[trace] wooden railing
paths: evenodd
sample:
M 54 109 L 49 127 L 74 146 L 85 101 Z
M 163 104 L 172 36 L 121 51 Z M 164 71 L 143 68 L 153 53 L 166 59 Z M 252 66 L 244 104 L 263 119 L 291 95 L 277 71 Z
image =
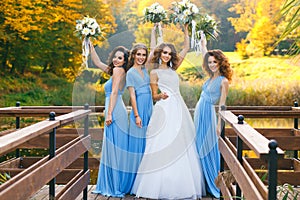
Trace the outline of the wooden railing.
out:
M 300 185 L 300 163 L 298 159 L 298 152 L 300 149 L 300 135 L 296 133 L 299 131 L 297 123 L 300 116 L 299 108 L 293 107 L 232 107 L 228 106 L 226 110 L 220 110 L 218 114 L 222 117 L 223 128 L 219 142 L 219 148 L 222 156 L 221 163 L 221 170 L 224 171 L 230 170 L 236 182 L 233 184 L 228 184 L 222 176 L 221 186 L 222 198 L 227 199 L 231 199 L 244 197 L 247 199 L 268 199 L 270 200 L 277 199 L 277 184 L 281 184 L 288 183 L 292 185 Z M 244 116 L 251 118 L 294 118 L 294 128 L 279 129 L 277 128 L 263 128 L 255 129 L 247 124 L 244 120 Z M 256 153 L 257 158 L 247 158 L 242 156 L 243 150 L 251 150 Z M 284 157 L 284 150 L 290 150 L 294 151 L 294 158 L 290 159 Z M 268 179 L 264 180 L 258 175 L 268 174 Z M 265 167 L 267 170 L 262 169 Z
M 86 187 L 89 182 L 90 170 L 98 171 L 99 159 L 89 158 L 87 167 L 87 152 L 91 146 L 91 141 L 101 141 L 103 137 L 103 128 L 91 128 L 87 129 L 88 125 L 81 127 L 63 127 L 64 125 L 72 123 L 77 120 L 84 119 L 86 125 L 89 116 L 103 112 L 104 106 L 97 106 L 91 107 L 87 110 L 82 106 L 21 106 L 17 104 L 17 107 L 0 108 L 0 117 L 15 117 L 16 128 L 0 132 L 0 156 L 10 152 L 17 152 L 15 158 L 0 163 L 0 172 L 9 172 L 13 178 L 0 186 L 0 199 L 10 199 L 10 197 L 25 199 L 37 192 L 44 185 L 49 183 L 49 198 L 62 199 L 71 199 L 83 191 L 83 196 L 86 200 Z M 261 106 L 229 106 L 223 111 L 219 111 L 222 120 L 225 125 L 222 131 L 222 136 L 219 140 L 219 146 L 222 157 L 222 170 L 231 172 L 236 182 L 229 184 L 223 178 L 220 186 L 223 199 L 232 199 L 243 196 L 247 199 L 276 199 L 271 195 L 276 195 L 276 185 L 287 183 L 294 185 L 300 185 L 300 163 L 298 159 L 298 152 L 300 148 L 300 136 L 298 126 L 298 118 L 300 118 L 300 111 L 298 107 L 280 106 L 265 107 Z M 242 118 L 294 118 L 294 127 L 288 128 L 253 128 Z M 54 111 L 58 116 L 53 120 L 47 119 L 27 127 L 20 123 L 22 117 L 34 117 L 47 116 Z M 49 155 L 45 157 L 23 157 L 17 149 L 35 149 L 33 148 L 49 149 Z M 258 158 L 247 158 L 242 155 L 244 150 L 252 150 Z M 286 150 L 294 151 L 294 158 L 283 158 Z M 54 183 L 64 185 L 64 189 L 55 193 Z M 261 175 L 268 173 L 268 180 L 262 180 Z
M 87 200 L 87 189 L 90 179 L 90 171 L 88 168 L 88 151 L 91 146 L 91 142 L 88 127 L 88 117 L 91 111 L 87 106 L 75 109 L 71 107 L 66 108 L 50 107 L 27 107 L 5 108 L 0 109 L 0 117 L 7 116 L 16 116 L 16 123 L 21 123 L 18 117 L 25 116 L 38 116 L 45 115 L 48 111 L 49 119 L 44 120 L 23 128 L 1 132 L 0 143 L 0 156 L 20 148 L 29 147 L 35 148 L 40 147 L 49 149 L 49 155 L 44 157 L 29 159 L 25 157 L 17 157 L 0 163 L 0 172 L 5 173 L 9 173 L 13 177 L 0 186 L 0 199 L 27 199 L 41 189 L 45 185 L 49 184 L 49 199 L 75 199 L 83 191 L 83 198 Z M 83 134 L 78 134 L 74 137 L 61 143 L 57 147 L 57 130 L 66 125 L 75 122 L 79 120 L 83 120 Z M 64 188 L 56 194 L 55 191 L 55 184 L 61 182 L 65 184 Z M 78 166 L 76 169 L 67 169 L 72 165 L 81 165 L 81 170 Z M 56 118 L 55 112 L 61 115 Z M 16 124 L 16 128 L 20 127 L 19 124 Z M 80 162 L 80 164 L 73 164 L 76 162 Z M 34 143 L 38 141 L 42 143 Z

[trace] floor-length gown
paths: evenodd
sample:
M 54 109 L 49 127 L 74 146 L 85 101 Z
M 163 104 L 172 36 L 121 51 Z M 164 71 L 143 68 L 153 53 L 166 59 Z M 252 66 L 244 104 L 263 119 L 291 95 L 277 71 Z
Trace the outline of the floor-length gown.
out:
M 131 111 L 129 119 L 129 132 L 128 130 L 129 138 L 128 153 L 127 160 L 128 172 L 130 173 L 127 178 L 127 184 L 126 193 L 129 193 L 131 189 L 136 176 L 137 171 L 141 161 L 145 148 L 146 136 L 146 132 L 150 119 L 152 112 L 153 104 L 151 91 L 150 86 L 150 79 L 146 68 L 142 67 L 143 76 L 141 76 L 137 70 L 133 67 L 128 70 L 126 77 L 126 87 L 134 87 L 139 117 L 141 118 L 142 124 L 141 128 L 137 126 L 135 122 L 136 120 L 133 110 Z
M 221 94 L 221 84 L 224 76 L 219 76 L 213 80 L 209 79 L 203 84 L 201 95 L 199 100 L 196 106 L 194 116 L 194 120 L 196 131 L 196 144 L 200 159 L 200 162 L 202 166 L 203 172 L 205 178 L 206 186 L 207 191 L 215 197 L 218 198 L 220 197 L 220 191 L 215 184 L 215 180 L 220 170 L 220 153 L 218 147 L 218 139 L 216 130 L 217 128 L 217 117 L 214 105 L 219 101 Z
M 106 196 L 121 197 L 125 195 L 126 180 L 127 174 L 126 169 L 126 158 L 128 146 L 128 117 L 126 109 L 122 97 L 124 90 L 118 91 L 118 95 L 116 103 L 112 113 L 112 121 L 111 125 L 104 127 L 104 134 L 102 148 L 102 154 L 99 169 L 96 188 L 92 193 L 99 193 Z M 108 110 L 110 96 L 112 91 L 112 76 L 106 83 L 104 87 L 106 99 L 105 100 L 105 117 Z
M 155 69 L 158 77 L 158 86 L 161 92 L 166 92 L 169 96 L 167 99 L 158 101 L 154 106 L 152 115 L 148 127 L 146 135 L 146 148 L 131 192 L 138 197 L 142 197 L 154 199 L 184 199 L 188 198 L 193 199 L 200 198 L 205 193 L 203 177 L 201 167 L 199 163 L 195 143 L 195 129 L 192 118 L 187 107 L 184 102 L 179 90 L 179 78 L 176 72 L 170 68 L 166 69 Z

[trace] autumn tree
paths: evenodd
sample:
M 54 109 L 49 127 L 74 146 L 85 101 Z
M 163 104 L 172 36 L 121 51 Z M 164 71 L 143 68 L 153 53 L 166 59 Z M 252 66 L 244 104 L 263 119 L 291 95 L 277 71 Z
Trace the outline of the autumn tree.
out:
M 112 15 L 112 11 L 109 5 L 101 1 L 84 0 L 86 1 L 72 0 L 63 0 L 59 1 L 47 0 L 30 0 L 26 1 L 8 0 L 4 0 L 0 5 L 0 41 L 1 45 L 0 50 L 0 56 L 2 67 L 8 69 L 12 72 L 16 71 L 22 73 L 28 68 L 33 65 L 42 66 L 44 71 L 51 71 L 59 75 L 65 75 L 67 72 L 69 77 L 75 76 L 80 67 L 81 60 L 80 56 L 81 52 L 81 41 L 74 36 L 75 24 L 75 20 L 83 18 L 84 15 L 89 15 L 96 18 L 101 27 L 106 27 L 103 31 L 104 35 L 112 33 L 116 26 L 114 17 Z
M 242 47 L 243 50 L 247 49 L 247 54 L 252 55 L 268 55 L 272 52 L 274 44 L 278 38 L 279 32 L 277 28 L 280 23 L 276 17 L 280 9 L 283 0 L 243 0 L 233 5 L 234 6 L 229 10 L 240 15 L 236 18 L 230 18 L 228 19 L 234 27 L 236 32 L 247 32 L 246 43 L 243 44 L 248 44 L 247 48 L 243 47 L 245 45 L 237 45 Z

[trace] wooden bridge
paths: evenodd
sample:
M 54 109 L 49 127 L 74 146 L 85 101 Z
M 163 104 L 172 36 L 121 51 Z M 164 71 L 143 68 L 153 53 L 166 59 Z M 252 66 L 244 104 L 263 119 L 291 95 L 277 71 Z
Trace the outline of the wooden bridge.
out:
M 95 141 L 101 141 L 103 136 L 103 127 L 91 127 L 91 116 L 102 115 L 104 107 L 100 106 L 32 106 L 21 106 L 17 103 L 15 107 L 0 108 L 0 118 L 12 118 L 15 122 L 15 128 L 0 132 L 0 156 L 13 154 L 12 157 L 0 163 L 0 173 L 7 173 L 12 177 L 0 185 L 0 200 L 13 199 L 71 199 L 108 199 L 100 195 L 90 194 L 94 186 L 90 184 L 91 173 L 97 174 L 99 163 L 99 157 L 95 158 L 89 155 Z M 275 106 L 271 107 L 255 106 L 229 106 L 218 111 L 222 118 L 223 128 L 219 142 L 219 146 L 222 157 L 221 162 L 222 172 L 218 179 L 218 184 L 221 190 L 223 199 L 229 199 L 242 198 L 252 200 L 273 200 L 280 196 L 277 192 L 283 184 L 287 183 L 295 188 L 300 185 L 300 163 L 298 159 L 298 155 L 300 148 L 300 132 L 298 126 L 298 118 L 300 118 L 300 110 L 296 102 L 294 106 Z M 247 124 L 247 118 L 293 118 L 295 127 L 285 128 L 254 128 Z M 48 155 L 41 157 L 26 157 L 22 155 L 22 149 L 47 149 Z M 21 123 L 22 119 L 30 117 L 40 121 L 27 126 Z M 243 156 L 243 152 L 250 150 L 255 153 L 256 158 Z M 287 158 L 285 151 L 293 152 L 293 158 Z M 133 196 L 127 196 L 123 199 L 133 199 Z

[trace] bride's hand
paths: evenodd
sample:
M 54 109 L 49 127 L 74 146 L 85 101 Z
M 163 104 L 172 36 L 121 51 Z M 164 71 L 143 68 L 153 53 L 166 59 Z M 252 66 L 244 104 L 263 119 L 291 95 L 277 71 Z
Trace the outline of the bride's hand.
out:
M 165 100 L 166 99 L 169 97 L 167 93 L 165 92 L 164 92 L 160 93 L 160 95 L 161 99 Z

